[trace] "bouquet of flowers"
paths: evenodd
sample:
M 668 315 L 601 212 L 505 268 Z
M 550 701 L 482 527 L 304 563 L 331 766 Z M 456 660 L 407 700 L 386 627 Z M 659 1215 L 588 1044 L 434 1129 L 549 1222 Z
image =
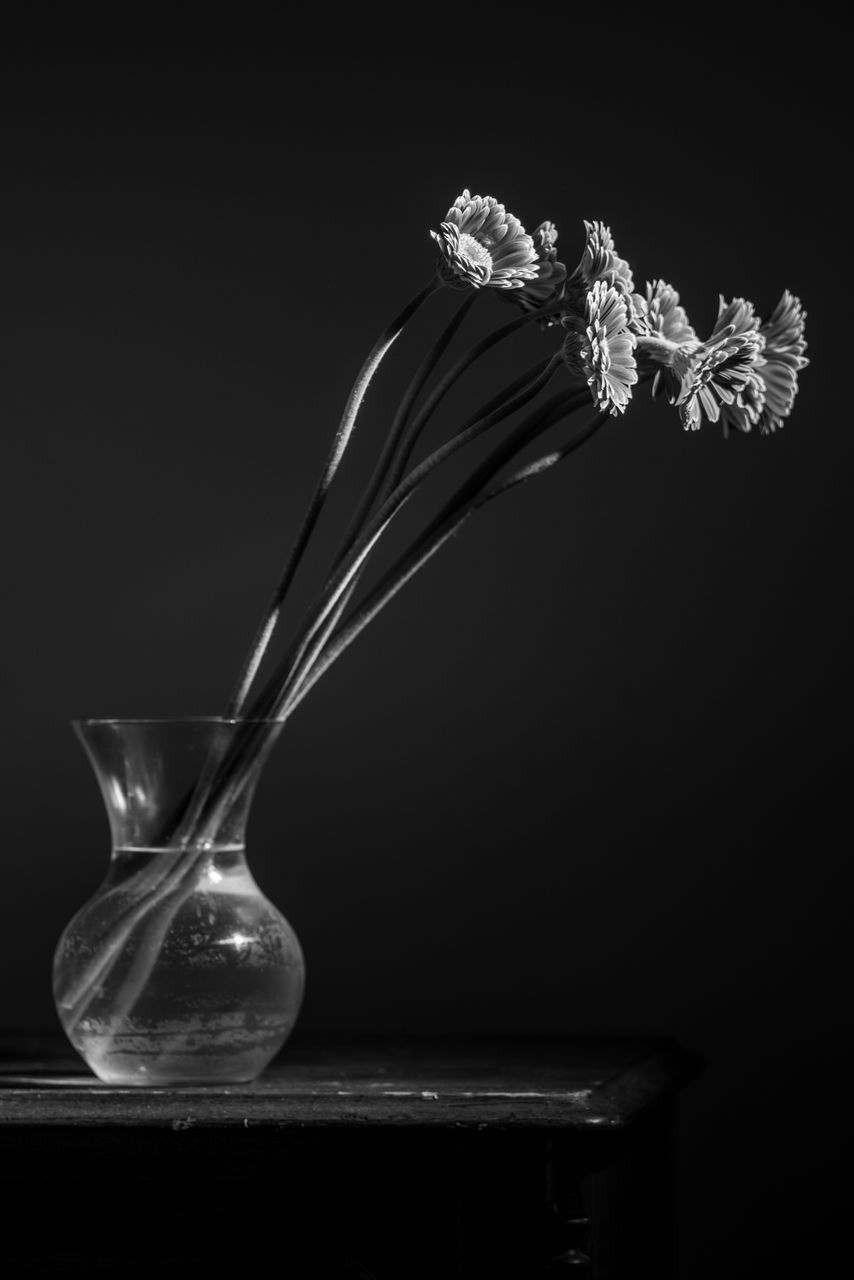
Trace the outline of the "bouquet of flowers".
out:
M 698 430 L 705 422 L 720 423 L 722 430 L 774 434 L 793 410 L 800 370 L 806 365 L 805 317 L 799 298 L 786 291 L 765 320 L 745 298 L 719 299 L 718 315 L 707 338 L 698 337 L 673 286 L 658 278 L 637 291 L 629 262 L 619 256 L 608 225 L 585 221 L 586 242 L 579 262 L 571 272 L 558 257 L 556 224 L 543 221 L 532 234 L 492 196 L 473 196 L 464 189 L 431 236 L 438 250 L 436 276 L 403 310 L 373 346 L 356 379 L 296 541 L 271 598 L 228 703 L 226 716 L 285 722 L 313 686 L 394 595 L 483 505 L 555 467 L 595 434 L 609 418 L 624 414 L 640 384 L 674 407 L 685 430 Z M 258 692 L 252 691 L 287 596 L 350 440 L 369 383 L 406 323 L 431 295 L 444 286 L 462 295 L 459 307 L 415 372 L 387 433 L 379 459 L 321 590 L 282 658 Z M 361 602 L 353 600 L 370 556 L 411 495 L 441 463 L 523 410 L 527 410 Z M 489 350 L 532 323 L 543 331 L 543 358 L 511 380 L 415 466 L 410 463 L 419 438 L 451 387 Z M 489 292 L 517 313 L 471 347 L 439 378 L 436 370 L 475 300 Z M 533 460 L 518 463 L 525 448 L 551 428 L 586 407 L 593 414 L 566 439 Z M 232 785 L 241 773 L 236 759 L 224 776 Z M 248 743 L 242 759 L 252 758 Z
M 805 313 L 798 298 L 786 290 L 769 317 L 761 320 L 749 300 L 721 298 L 710 336 L 700 340 L 672 286 L 658 278 L 636 292 L 631 266 L 617 253 L 610 229 L 601 222 L 584 222 L 587 243 L 572 273 L 558 258 L 556 224 L 543 221 L 531 235 L 494 197 L 473 196 L 465 189 L 431 235 L 438 249 L 436 276 L 404 309 L 371 349 L 353 386 L 304 521 L 237 680 L 225 714 L 285 721 L 322 675 L 401 588 L 484 504 L 556 466 L 596 433 L 611 416 L 624 415 L 639 384 L 651 382 L 651 393 L 674 406 L 685 429 L 698 430 L 705 421 L 721 424 L 724 436 L 731 430 L 772 435 L 792 412 L 801 369 L 806 365 Z M 285 600 L 352 435 L 367 388 L 384 357 L 415 312 L 442 286 L 460 292 L 461 304 L 414 374 L 387 434 L 374 471 L 317 599 L 273 673 L 254 697 L 250 696 Z M 356 607 L 351 604 L 371 553 L 417 487 L 448 458 L 526 407 L 527 414 L 476 469 L 371 592 Z M 409 466 L 417 442 L 448 391 L 486 352 L 532 322 L 543 330 L 546 351 L 540 360 L 503 387 L 419 464 Z M 466 351 L 432 387 L 430 381 L 474 301 L 487 291 L 519 312 Z M 535 460 L 513 468 L 526 445 L 591 402 L 595 413 L 567 439 Z
M 234 685 L 224 716 L 240 730 L 209 756 L 196 781 L 169 818 L 170 831 L 162 834 L 181 855 L 164 870 L 142 869 L 129 907 L 111 928 L 95 959 L 79 968 L 60 998 L 70 1024 L 78 1023 L 132 931 L 164 901 L 170 904 L 146 943 L 146 955 L 127 991 L 126 1008 L 136 999 L 191 874 L 287 720 L 318 681 L 405 584 L 483 507 L 521 485 L 531 483 L 566 459 L 614 418 L 625 414 L 642 385 L 672 407 L 685 429 L 695 431 L 710 421 L 729 431 L 773 435 L 791 415 L 805 358 L 805 313 L 798 298 L 786 290 L 766 319 L 744 298 L 721 299 L 709 336 L 699 338 L 673 286 L 658 278 L 637 290 L 629 263 L 618 254 L 609 226 L 585 221 L 585 245 L 571 271 L 558 257 L 556 224 L 545 220 L 531 233 L 497 200 L 463 191 L 431 234 L 437 265 L 428 284 L 408 303 L 372 347 L 355 380 L 297 536 Z M 261 675 L 285 603 L 350 442 L 369 384 L 409 320 L 438 290 L 451 289 L 460 301 L 413 373 L 383 441 L 376 464 L 311 606 L 263 680 Z M 414 461 L 421 437 L 448 393 L 486 353 L 532 325 L 542 333 L 543 354 L 494 393 L 426 455 Z M 472 442 L 491 434 L 496 442 L 380 579 L 365 592 L 359 590 L 371 557 L 410 498 L 434 471 Z M 486 293 L 507 306 L 496 311 L 497 326 L 451 361 L 449 350 L 473 305 Z M 583 421 L 533 459 L 526 450 L 548 431 L 586 409 Z

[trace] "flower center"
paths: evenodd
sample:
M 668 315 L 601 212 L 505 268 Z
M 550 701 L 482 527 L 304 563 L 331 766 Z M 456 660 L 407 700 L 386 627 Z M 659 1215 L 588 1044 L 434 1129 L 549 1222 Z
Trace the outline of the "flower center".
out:
M 482 267 L 487 272 L 487 277 L 492 275 L 493 261 L 492 257 L 484 245 L 468 233 L 462 232 L 459 239 L 459 250 L 466 258 L 476 266 Z

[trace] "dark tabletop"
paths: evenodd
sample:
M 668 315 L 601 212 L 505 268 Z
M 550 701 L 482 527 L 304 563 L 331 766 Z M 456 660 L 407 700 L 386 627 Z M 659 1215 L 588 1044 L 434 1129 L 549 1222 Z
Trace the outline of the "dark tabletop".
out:
M 110 1086 L 97 1081 L 60 1036 L 0 1034 L 0 1128 L 142 1126 L 194 1129 L 233 1127 L 279 1129 L 378 1127 L 552 1128 L 587 1131 L 624 1127 L 672 1094 L 698 1070 L 697 1060 L 669 1039 L 614 1038 L 586 1039 L 553 1036 L 363 1038 L 290 1043 L 259 1080 L 249 1084 L 175 1088 Z

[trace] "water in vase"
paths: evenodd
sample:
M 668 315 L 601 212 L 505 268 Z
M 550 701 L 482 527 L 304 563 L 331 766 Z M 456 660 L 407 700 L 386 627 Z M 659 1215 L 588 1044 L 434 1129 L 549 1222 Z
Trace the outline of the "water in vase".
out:
M 303 999 L 304 964 L 298 940 L 288 922 L 259 889 L 248 868 L 242 845 L 200 850 L 189 860 L 186 851 L 124 847 L 114 849 L 109 875 L 95 896 L 72 920 L 60 940 L 55 960 L 55 990 L 59 1015 L 69 1039 L 101 1079 L 112 1084 L 163 1084 L 235 1082 L 255 1079 L 289 1036 Z

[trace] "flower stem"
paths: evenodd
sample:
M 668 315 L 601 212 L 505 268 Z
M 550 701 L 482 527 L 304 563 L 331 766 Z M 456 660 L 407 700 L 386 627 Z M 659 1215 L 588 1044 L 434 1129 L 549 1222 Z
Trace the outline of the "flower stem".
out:
M 436 387 L 408 426 L 380 494 L 381 502 L 398 484 L 417 440 L 441 401 L 461 376 L 488 351 L 531 321 L 555 314 L 560 310 L 561 303 L 551 303 L 543 307 L 525 314 L 493 331 L 464 352 Z
M 224 758 L 216 752 L 206 766 L 179 825 L 179 841 L 185 851 L 168 876 L 150 886 L 148 897 L 129 910 L 96 964 L 68 1000 L 82 1017 L 97 981 L 108 974 L 132 930 L 191 874 L 204 849 L 198 833 L 211 826 L 224 806 L 233 802 L 245 781 L 247 765 L 270 736 L 270 725 L 247 725 L 247 738 Z M 554 372 L 558 362 L 554 356 L 528 370 L 494 398 L 450 440 L 394 488 L 361 539 L 352 566 L 340 565 L 339 596 L 330 595 L 326 611 L 320 614 L 315 631 L 306 633 L 308 643 L 321 627 L 323 632 L 304 667 L 308 671 L 342 614 L 367 555 L 412 491 L 442 460 L 532 398 Z M 347 443 L 360 404 L 373 372 L 409 317 L 436 286 L 432 283 L 410 304 L 374 348 L 354 386 L 323 475 L 290 558 L 231 704 L 237 713 L 241 708 L 261 661 L 281 606 Z M 525 316 L 506 325 L 474 346 L 456 365 L 419 416 L 419 432 L 453 381 L 479 356 L 530 318 Z M 411 383 L 396 420 L 399 435 L 410 409 L 425 382 L 468 310 L 463 306 Z M 288 688 L 280 688 L 272 704 L 279 728 L 291 710 L 285 711 Z M 409 448 L 414 443 L 418 433 L 409 431 Z M 279 673 L 286 677 L 292 667 L 284 666 Z M 140 989 L 138 976 L 133 989 Z M 322 627 L 331 612 L 331 622 Z
M 226 718 L 237 718 L 241 712 L 258 669 L 263 659 L 279 617 L 283 603 L 307 546 L 351 436 L 359 409 L 370 382 L 386 353 L 400 334 L 405 325 L 427 297 L 441 287 L 438 277 L 429 282 L 406 306 L 376 342 L 364 363 L 352 387 L 321 476 L 282 574 L 274 590 L 228 703 Z
M 361 632 L 421 567 L 486 503 L 548 469 L 569 455 L 601 427 L 610 415 L 601 412 L 564 446 L 527 465 L 503 480 L 477 494 L 449 505 L 405 556 L 399 559 L 375 588 L 360 608 L 343 626 L 289 695 L 279 714 L 288 718 L 317 681 Z M 528 438 L 545 431 L 577 406 L 563 396 L 561 404 L 555 404 L 555 398 L 537 414 L 526 420 Z M 496 451 L 495 465 L 490 468 L 493 474 L 507 461 L 507 450 L 502 446 Z M 471 488 L 470 482 L 459 492 L 468 494 Z M 481 473 L 486 476 L 486 463 Z
M 503 416 L 508 416 L 526 400 L 533 397 L 545 382 L 544 376 L 554 357 L 539 361 L 495 396 L 474 415 L 470 417 L 457 434 L 458 436 L 499 409 L 504 408 Z M 365 567 L 366 555 L 345 586 L 337 594 L 337 599 L 328 612 L 320 644 L 331 634 L 344 612 L 357 587 Z M 344 562 L 344 555 L 334 565 L 339 569 Z M 522 391 L 528 393 L 522 399 L 516 394 Z M 310 664 L 307 660 L 299 665 L 303 668 Z M 407 500 L 403 497 L 401 504 Z
M 328 644 L 326 631 L 295 680 L 284 684 L 273 708 L 278 725 L 283 724 L 317 681 L 369 623 L 419 569 L 486 503 L 546 470 L 573 452 L 600 427 L 609 415 L 600 413 L 565 445 L 488 487 L 483 487 L 515 453 L 573 409 L 586 390 L 573 395 L 557 394 L 523 422 L 489 455 L 425 531 L 413 548 L 392 567 L 361 607 Z M 153 919 L 144 937 L 125 995 L 123 1010 L 128 1015 L 144 986 L 170 924 L 187 893 L 196 864 L 209 853 L 201 844 L 185 845 L 183 853 L 167 875 L 127 912 L 94 963 L 70 992 L 66 992 L 61 1003 L 73 1013 L 75 1024 L 84 1016 L 98 983 L 107 977 L 132 932 L 173 892 L 176 896 L 161 919 Z M 196 802 L 193 825 L 205 818 L 209 827 L 225 805 L 232 803 L 247 779 L 239 757 L 250 761 L 258 754 L 258 735 L 270 736 L 271 724 L 247 724 L 247 736 L 234 761 L 216 761 L 222 779 L 218 796 L 213 775 Z M 373 536 L 363 535 L 357 555 L 366 556 L 408 494 L 397 492 L 397 507 L 387 513 L 388 502 L 372 523 Z M 429 458 L 406 479 L 414 488 L 416 473 L 432 470 Z M 463 429 L 443 448 L 448 450 L 468 434 Z M 472 425 L 485 430 L 491 414 Z M 357 558 L 351 571 L 357 571 L 363 560 Z
M 490 403 L 500 402 L 490 413 L 478 412 L 469 423 L 419 464 L 402 480 L 367 524 L 349 554 L 330 578 L 320 598 L 312 608 L 300 629 L 297 638 L 260 695 L 259 704 L 252 711 L 253 718 L 278 718 L 278 708 L 299 678 L 301 670 L 313 662 L 331 628 L 327 624 L 343 594 L 352 587 L 369 554 L 392 520 L 419 485 L 445 460 L 535 397 L 562 364 L 561 354 L 556 353 L 540 365 L 538 375 L 509 399 L 496 396 Z
M 410 381 L 399 404 L 373 473 L 333 561 L 333 566 L 337 567 L 344 559 L 355 542 L 393 461 L 395 452 L 410 415 L 413 406 L 428 379 L 479 296 L 478 291 L 472 291 L 458 308 L 437 340 L 431 348 Z
M 134 903 L 98 947 L 93 961 L 76 983 L 60 997 L 60 1004 L 72 1017 L 74 1025 L 79 1024 L 96 993 L 96 987 L 108 977 L 130 935 L 136 927 L 174 889 L 178 888 L 187 870 L 194 866 L 197 858 L 208 855 L 210 851 L 193 849 L 190 856 L 181 857 L 166 874 L 152 881 L 145 894 Z
M 350 553 L 328 581 L 324 591 L 308 613 L 287 655 L 283 658 L 251 708 L 241 736 L 232 743 L 226 758 L 218 762 L 195 798 L 189 834 L 195 846 L 203 842 L 205 829 L 215 828 L 224 809 L 239 794 L 243 778 L 256 753 L 279 732 L 289 714 L 287 698 L 317 658 L 348 600 L 371 551 L 411 494 L 442 461 L 534 398 L 563 363 L 557 352 L 524 375 L 526 384 L 508 399 L 506 390 L 490 400 L 491 413 L 478 412 L 449 440 L 410 472 L 370 521 Z M 554 398 L 562 406 L 566 400 L 565 393 Z

